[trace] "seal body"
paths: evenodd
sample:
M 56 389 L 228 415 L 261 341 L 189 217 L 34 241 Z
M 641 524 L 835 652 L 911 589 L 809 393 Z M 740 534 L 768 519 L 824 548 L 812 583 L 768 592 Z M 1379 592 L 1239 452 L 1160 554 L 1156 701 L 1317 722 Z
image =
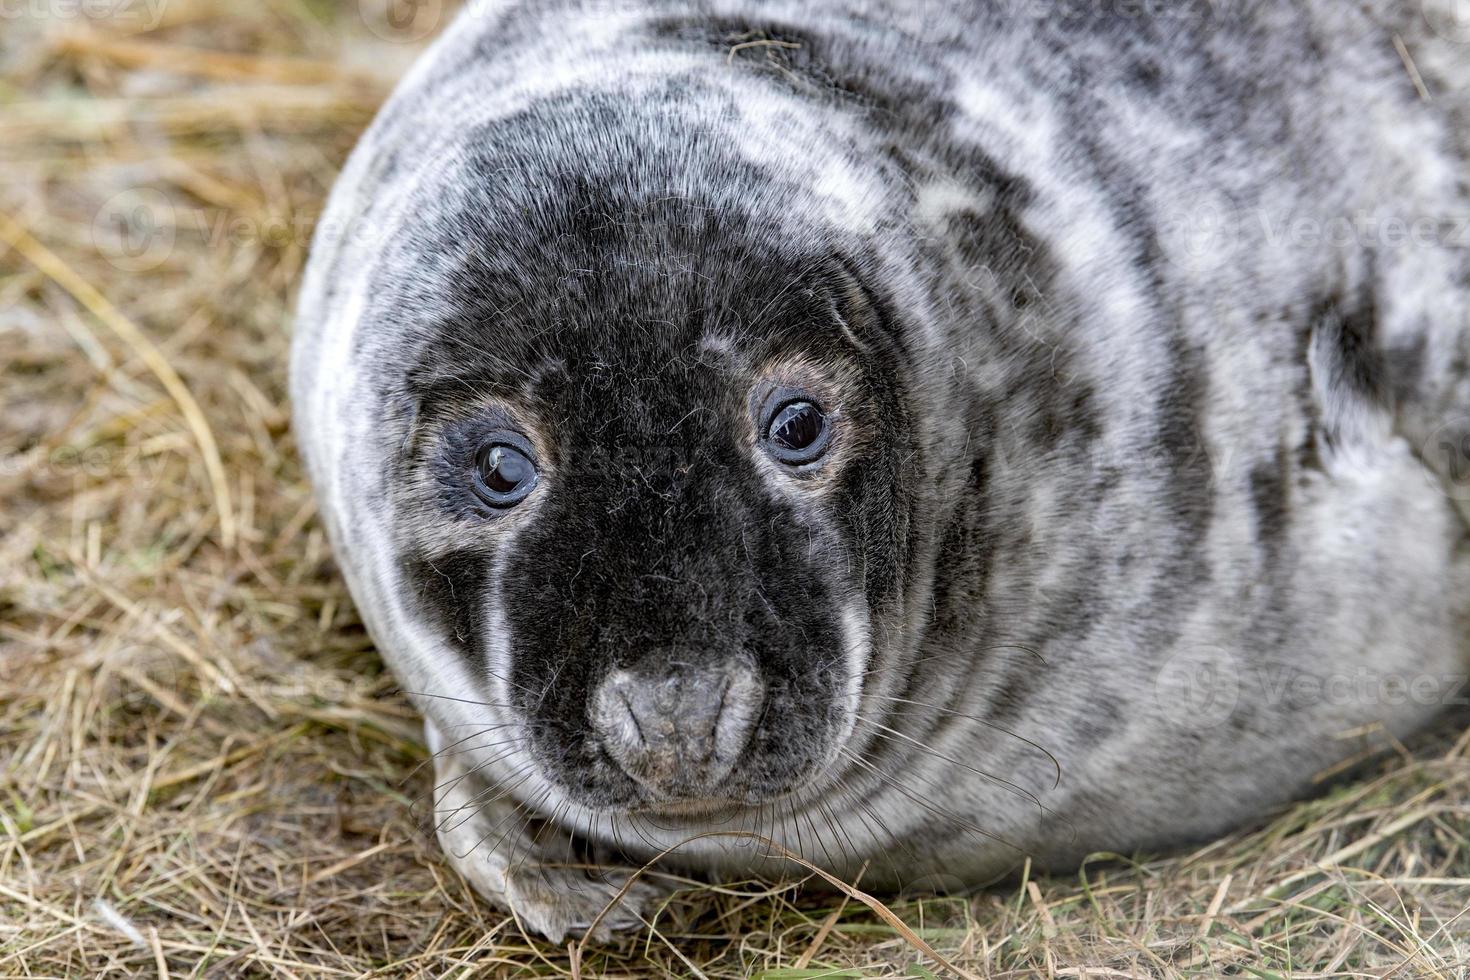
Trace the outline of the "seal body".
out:
M 1314 774 L 1463 700 L 1469 594 L 1460 501 L 1470 445 L 1470 208 L 1464 180 L 1467 69 L 1446 3 L 1177 4 L 763 2 L 589 3 L 471 6 L 403 82 L 349 160 L 317 235 L 300 306 L 291 375 L 297 430 L 339 563 L 382 654 L 424 711 L 440 777 L 435 818 L 450 859 L 485 893 L 551 935 L 587 926 L 620 883 L 555 866 L 573 855 L 669 858 L 713 873 L 779 869 L 779 847 L 873 888 L 971 886 L 1030 858 L 1061 867 L 1091 851 L 1158 847 L 1219 833 L 1311 789 Z

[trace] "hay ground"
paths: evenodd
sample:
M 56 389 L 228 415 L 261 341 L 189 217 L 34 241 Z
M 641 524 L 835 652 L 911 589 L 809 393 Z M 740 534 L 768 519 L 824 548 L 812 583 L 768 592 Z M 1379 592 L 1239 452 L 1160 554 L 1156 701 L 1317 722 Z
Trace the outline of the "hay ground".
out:
M 106 5 L 27 0 L 0 9 L 0 570 L 0 976 L 423 977 L 460 976 L 891 977 L 944 975 L 885 920 L 857 902 L 756 883 L 688 888 L 641 934 L 577 953 L 534 940 L 474 898 L 442 862 L 418 804 L 429 783 L 415 719 L 374 653 L 332 565 L 288 431 L 284 382 L 290 306 L 311 225 L 355 136 L 442 9 L 427 1 L 408 25 L 329 0 L 117 0 Z M 1323 796 L 1187 855 L 1092 862 L 1078 875 L 1015 882 L 973 897 L 894 901 L 891 909 L 946 957 L 976 976 L 1467 976 L 1470 947 L 1470 738 L 1461 719 L 1407 747 L 1391 743 Z

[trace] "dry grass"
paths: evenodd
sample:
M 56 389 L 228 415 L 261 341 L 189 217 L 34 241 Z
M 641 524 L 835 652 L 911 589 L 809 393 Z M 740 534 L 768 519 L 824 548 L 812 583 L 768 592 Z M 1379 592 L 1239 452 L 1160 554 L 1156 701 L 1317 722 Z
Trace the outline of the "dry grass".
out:
M 134 976 L 924 976 L 944 974 L 863 904 L 757 883 L 687 889 L 661 913 L 652 931 L 576 956 L 532 939 L 477 901 L 444 866 L 415 804 L 428 785 L 416 723 L 358 623 L 323 541 L 287 428 L 284 379 L 290 305 L 309 229 L 338 166 L 412 46 L 377 39 L 352 6 L 317 0 L 131 2 L 111 23 L 65 14 L 75 3 L 8 3 L 0 28 L 0 238 L 0 768 L 0 976 Z M 1462 719 L 1411 748 L 1391 747 L 1350 780 L 1252 830 L 1169 860 L 1095 860 L 1080 875 L 1015 883 L 971 898 L 893 900 L 891 911 L 973 975 L 1466 976 L 1470 950 L 1470 743 Z

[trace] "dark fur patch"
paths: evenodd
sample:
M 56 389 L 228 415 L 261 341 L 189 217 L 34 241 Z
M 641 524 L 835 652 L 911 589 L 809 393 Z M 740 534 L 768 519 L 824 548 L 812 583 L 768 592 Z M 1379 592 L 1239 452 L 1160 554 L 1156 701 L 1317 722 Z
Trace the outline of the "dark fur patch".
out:
M 489 556 L 482 552 L 463 550 L 427 558 L 410 547 L 400 565 L 402 580 L 417 585 L 415 600 L 437 631 L 471 663 L 483 666 L 486 636 L 484 596 L 488 579 Z
M 1171 462 L 1165 493 L 1168 510 L 1174 517 L 1189 546 L 1181 551 L 1192 553 L 1203 540 L 1213 513 L 1214 474 L 1204 437 L 1202 420 L 1208 409 L 1208 381 L 1200 353 L 1189 348 L 1183 340 L 1175 340 L 1171 352 L 1172 370 L 1168 384 L 1157 401 L 1158 444 Z M 1201 584 L 1198 574 L 1189 576 L 1189 584 Z
M 1333 384 L 1344 384 L 1359 396 L 1382 405 L 1389 401 L 1390 393 L 1384 361 L 1379 349 L 1376 298 L 1369 284 L 1365 283 L 1354 297 L 1333 296 L 1323 300 L 1313 312 L 1312 319 L 1335 355 Z
M 1259 464 L 1252 468 L 1249 475 L 1250 500 L 1255 517 L 1256 537 L 1264 557 L 1264 565 L 1267 570 L 1274 570 L 1279 564 L 1290 526 L 1291 506 L 1290 458 L 1283 448 L 1272 462 Z

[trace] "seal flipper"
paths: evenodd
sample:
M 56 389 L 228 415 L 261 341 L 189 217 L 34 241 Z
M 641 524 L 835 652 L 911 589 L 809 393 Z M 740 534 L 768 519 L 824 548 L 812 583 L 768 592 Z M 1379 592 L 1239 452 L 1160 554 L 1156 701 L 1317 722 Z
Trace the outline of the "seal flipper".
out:
M 558 828 L 545 824 L 484 779 L 454 751 L 444 752 L 443 740 L 433 723 L 425 721 L 425 735 L 435 763 L 434 815 L 436 834 L 449 864 L 483 897 L 514 916 L 529 929 L 559 944 L 568 934 L 584 935 L 596 920 L 591 938 L 604 942 L 615 932 L 633 930 L 645 924 L 647 911 L 669 890 L 640 877 L 620 896 L 632 874 L 626 869 L 607 871 L 595 878 L 581 865 L 568 860 L 576 851 L 572 838 Z

